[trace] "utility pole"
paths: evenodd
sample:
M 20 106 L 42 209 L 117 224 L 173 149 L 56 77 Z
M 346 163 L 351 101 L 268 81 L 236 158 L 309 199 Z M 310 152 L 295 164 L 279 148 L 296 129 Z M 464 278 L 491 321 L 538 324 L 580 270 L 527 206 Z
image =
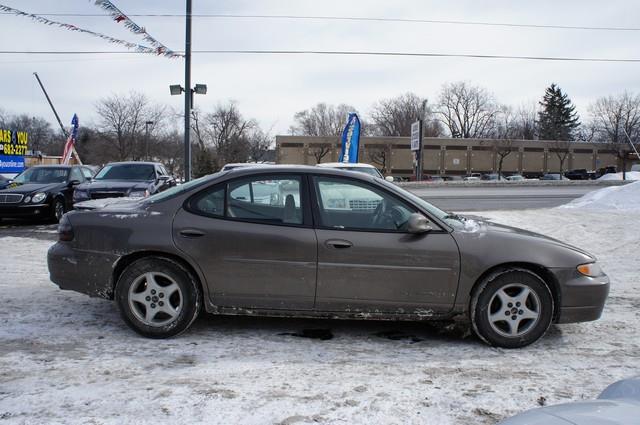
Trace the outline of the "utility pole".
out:
M 149 131 L 148 129 L 149 125 L 153 125 L 155 121 L 146 121 L 145 124 L 145 140 L 146 144 L 145 149 L 145 160 L 149 161 L 150 160 L 149 153 Z
M 192 99 L 193 93 L 191 89 L 191 35 L 192 13 L 192 0 L 186 0 L 186 23 L 185 46 L 185 103 L 184 153 L 184 181 L 187 182 L 191 180 L 191 157 L 190 134 L 190 118 L 192 103 Z
M 65 138 L 69 138 L 69 134 L 65 128 L 46 90 L 37 73 L 38 72 L 33 73 L 39 84 L 52 110 Z M 72 149 L 73 154 L 80 165 L 82 165 L 82 163 L 74 145 Z

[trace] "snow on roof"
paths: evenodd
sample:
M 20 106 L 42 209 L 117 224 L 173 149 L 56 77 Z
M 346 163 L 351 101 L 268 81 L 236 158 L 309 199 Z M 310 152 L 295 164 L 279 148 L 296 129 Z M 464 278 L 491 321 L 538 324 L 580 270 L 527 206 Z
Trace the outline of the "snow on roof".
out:
M 559 208 L 599 209 L 618 210 L 640 210 L 640 181 L 639 181 L 622 186 L 616 186 L 608 187 L 588 193 L 581 197 L 576 199 L 565 205 L 560 206 Z

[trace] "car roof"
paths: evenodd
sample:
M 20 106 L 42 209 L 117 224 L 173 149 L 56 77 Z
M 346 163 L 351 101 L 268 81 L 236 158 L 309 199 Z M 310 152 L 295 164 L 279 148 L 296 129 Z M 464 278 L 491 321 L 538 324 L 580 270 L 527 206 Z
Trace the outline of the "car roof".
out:
M 218 173 L 222 175 L 237 176 L 247 175 L 248 176 L 256 174 L 276 173 L 280 174 L 289 172 L 290 173 L 316 174 L 342 176 L 347 175 L 353 178 L 357 178 L 362 180 L 371 181 L 375 179 L 374 177 L 369 174 L 346 170 L 343 170 L 339 168 L 323 167 L 304 165 L 281 164 L 279 165 L 272 165 L 268 167 L 241 167 Z
M 121 162 L 110 162 L 106 164 L 105 165 L 105 166 L 110 165 L 156 165 L 161 165 L 161 164 L 157 162 L 143 161 L 123 161 Z
M 48 164 L 44 165 L 36 165 L 28 167 L 29 169 L 38 168 L 70 168 L 75 166 L 79 166 L 81 165 L 73 164 L 75 165 L 61 164 Z
M 330 163 L 321 163 L 316 165 L 317 167 L 330 168 L 377 168 L 367 163 L 348 163 L 336 162 L 332 162 Z

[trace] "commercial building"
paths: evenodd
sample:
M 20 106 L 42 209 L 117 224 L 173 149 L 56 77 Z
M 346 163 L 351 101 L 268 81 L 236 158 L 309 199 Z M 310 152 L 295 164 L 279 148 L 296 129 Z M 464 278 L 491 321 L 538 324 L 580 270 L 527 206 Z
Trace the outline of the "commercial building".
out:
M 622 161 L 610 147 L 602 143 L 565 142 L 530 140 L 514 140 L 510 141 L 486 139 L 423 138 L 423 174 L 458 175 L 467 175 L 471 173 L 489 173 L 497 171 L 501 155 L 503 157 L 502 172 L 506 174 L 521 174 L 531 177 L 537 177 L 546 173 L 558 173 L 560 169 L 560 158 L 564 158 L 563 170 L 582 168 L 589 170 L 596 170 L 603 167 L 612 166 L 622 169 Z M 359 161 L 371 164 L 382 170 L 385 174 L 400 177 L 408 177 L 413 175 L 413 158 L 408 137 L 363 137 L 360 141 Z M 337 162 L 341 147 L 339 137 L 281 136 L 276 136 L 276 163 L 315 165 L 320 162 Z M 634 155 L 629 155 L 627 163 L 628 170 L 636 159 Z

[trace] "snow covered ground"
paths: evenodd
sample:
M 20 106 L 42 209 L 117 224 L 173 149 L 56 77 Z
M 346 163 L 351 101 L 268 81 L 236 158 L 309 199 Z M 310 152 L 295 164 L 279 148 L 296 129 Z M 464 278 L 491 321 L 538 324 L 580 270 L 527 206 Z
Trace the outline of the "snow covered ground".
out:
M 545 210 L 482 212 L 483 217 L 554 236 L 596 254 L 612 280 L 612 289 L 603 317 L 597 322 L 554 326 L 540 342 L 524 349 L 506 350 L 487 347 L 474 337 L 423 324 L 246 318 L 202 317 L 188 333 L 170 340 L 150 340 L 139 337 L 125 327 L 112 303 L 57 289 L 48 279 L 45 257 L 50 241 L 28 238 L 0 237 L 3 255 L 0 270 L 0 424 L 91 424 L 196 423 L 246 424 L 363 423 L 492 424 L 505 417 L 539 405 L 593 398 L 612 381 L 640 374 L 640 278 L 638 210 L 616 211 L 557 209 Z M 332 340 L 311 339 L 292 335 L 307 329 L 330 329 Z

